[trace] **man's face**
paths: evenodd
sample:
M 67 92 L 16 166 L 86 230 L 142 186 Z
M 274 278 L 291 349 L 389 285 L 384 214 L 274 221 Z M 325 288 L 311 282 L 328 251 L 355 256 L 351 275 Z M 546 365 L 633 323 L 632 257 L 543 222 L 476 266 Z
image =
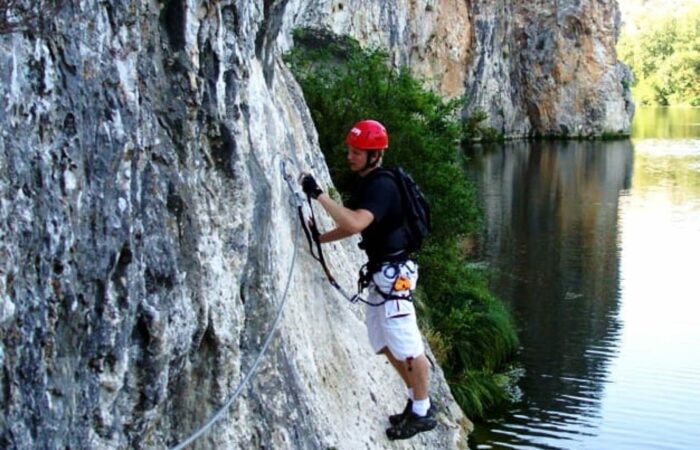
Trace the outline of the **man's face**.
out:
M 366 165 L 369 152 L 357 149 L 351 146 L 347 146 L 347 162 L 349 167 L 352 172 L 358 172 L 362 170 Z

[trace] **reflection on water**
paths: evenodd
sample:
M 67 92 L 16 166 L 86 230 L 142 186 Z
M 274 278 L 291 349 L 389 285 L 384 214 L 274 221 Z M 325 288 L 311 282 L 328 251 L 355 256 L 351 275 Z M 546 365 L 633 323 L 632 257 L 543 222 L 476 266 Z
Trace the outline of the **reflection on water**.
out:
M 700 134 L 700 113 L 698 108 L 637 108 L 632 126 L 632 136 L 637 139 L 656 138 L 670 138 L 674 139 L 683 138 L 697 138 Z
M 486 225 L 481 251 L 494 270 L 492 289 L 510 305 L 520 329 L 522 348 L 520 360 L 527 374 L 522 380 L 523 400 L 501 418 L 477 425 L 471 441 L 472 448 L 643 449 L 692 449 L 700 439 L 700 355 L 700 288 L 697 275 L 700 264 L 700 126 L 694 135 L 681 126 L 674 139 L 637 137 L 630 141 L 600 142 L 515 142 L 473 150 L 471 168 L 483 200 Z M 674 111 L 660 112 L 661 136 L 666 136 Z M 700 109 L 693 117 L 682 119 L 689 123 L 700 122 Z
M 621 199 L 620 216 L 620 316 L 625 323 L 620 336 L 619 355 L 612 363 L 601 411 L 602 420 L 591 448 L 602 448 L 599 443 L 627 443 L 629 447 L 652 449 L 695 449 L 700 441 L 700 376 L 700 358 L 697 349 L 700 344 L 700 288 L 697 279 L 700 262 L 700 140 L 635 141 L 635 168 L 631 191 Z
M 634 181 L 635 191 L 641 195 L 646 195 L 651 191 L 663 191 L 672 194 L 671 201 L 680 202 L 691 201 L 700 197 L 700 163 L 698 159 L 698 149 L 699 139 L 687 139 L 670 141 L 659 139 L 646 139 L 644 140 L 634 140 L 636 169 Z
M 490 434 L 477 430 L 475 437 L 485 443 L 507 439 L 511 444 L 526 443 L 534 437 L 541 448 L 556 447 L 556 441 L 587 433 L 594 424 L 610 359 L 615 354 L 620 328 L 618 314 L 619 256 L 617 250 L 619 195 L 631 184 L 633 152 L 629 140 L 606 144 L 606 151 L 600 151 L 598 142 L 517 142 L 504 144 L 472 159 L 480 177 L 488 230 L 482 248 L 496 270 L 492 285 L 496 293 L 511 304 L 519 325 L 523 348 L 521 358 L 526 374 L 520 385 L 523 391 L 524 403 L 511 413 L 507 426 L 495 426 Z

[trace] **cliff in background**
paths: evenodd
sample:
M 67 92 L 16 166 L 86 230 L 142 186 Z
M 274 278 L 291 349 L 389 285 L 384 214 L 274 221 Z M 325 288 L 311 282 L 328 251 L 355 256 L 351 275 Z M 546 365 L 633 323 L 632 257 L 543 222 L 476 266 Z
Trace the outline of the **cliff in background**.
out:
M 378 45 L 389 50 L 394 64 L 409 65 L 415 74 L 426 79 L 431 86 L 449 96 L 467 94 L 469 101 L 466 114 L 480 109 L 487 113 L 487 123 L 505 136 L 518 137 L 542 135 L 571 137 L 629 133 L 634 107 L 628 87 L 632 81 L 629 70 L 617 60 L 615 47 L 620 27 L 619 11 L 616 0 L 472 0 L 468 1 L 396 0 L 377 2 L 362 0 L 312 0 L 300 3 L 294 14 L 288 15 L 291 25 L 324 26 L 339 34 L 348 34 L 367 45 Z
M 626 67 L 617 61 L 615 46 L 621 25 L 616 0 L 572 0 L 564 1 L 524 0 L 508 2 L 475 2 L 475 28 L 478 44 L 468 81 L 468 94 L 472 99 L 471 108 L 478 107 L 486 111 L 490 122 L 498 131 L 507 135 L 599 136 L 606 134 L 629 134 L 634 107 L 629 89 L 631 74 Z
M 629 122 L 620 85 L 622 79 L 610 48 L 617 26 L 614 3 L 582 1 L 576 6 L 522 3 L 423 1 L 164 1 L 16 1 L 18 29 L 0 36 L 0 237 L 0 448 L 164 448 L 178 443 L 215 413 L 249 370 L 279 306 L 289 272 L 292 285 L 279 330 L 256 378 L 215 428 L 195 443 L 195 448 L 455 448 L 465 445 L 466 421 L 454 403 L 438 367 L 434 374 L 434 398 L 441 406 L 439 429 L 406 442 L 388 443 L 385 438 L 386 415 L 403 407 L 403 388 L 384 360 L 370 355 L 360 309 L 340 299 L 303 248 L 291 273 L 297 217 L 290 192 L 280 173 L 283 160 L 294 174 L 311 169 L 326 187 L 331 183 L 302 94 L 281 60 L 281 52 L 291 46 L 291 29 L 301 26 L 325 28 L 389 47 L 395 64 L 408 64 L 449 96 L 472 91 L 472 103 L 491 113 L 493 124 L 509 134 L 618 129 Z M 352 287 L 362 257 L 353 242 L 328 246 L 332 269 L 344 286 Z

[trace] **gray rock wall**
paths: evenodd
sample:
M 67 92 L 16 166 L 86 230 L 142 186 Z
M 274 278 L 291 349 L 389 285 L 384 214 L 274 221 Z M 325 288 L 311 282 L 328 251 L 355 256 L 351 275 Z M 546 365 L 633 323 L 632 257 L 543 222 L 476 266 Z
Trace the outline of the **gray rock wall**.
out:
M 478 108 L 487 112 L 491 124 L 501 133 L 511 136 L 545 135 L 564 136 L 598 136 L 606 134 L 629 134 L 634 109 L 629 88 L 631 75 L 628 69 L 617 60 L 615 48 L 620 27 L 619 11 L 616 0 L 598 1 L 588 0 L 554 1 L 550 0 L 526 1 L 475 1 L 474 6 L 476 48 L 467 83 L 471 110 Z
M 17 449 L 54 448 L 166 448 L 178 443 L 215 413 L 242 379 L 255 358 L 280 303 L 294 253 L 296 217 L 280 168 L 285 160 L 293 172 L 312 169 L 327 187 L 330 182 L 301 92 L 280 59 L 277 42 L 287 11 L 285 1 L 73 1 L 26 2 L 25 18 L 38 18 L 31 27 L 0 36 L 0 367 L 0 447 Z M 369 351 L 360 308 L 345 303 L 325 281 L 315 261 L 301 247 L 297 257 L 283 319 L 257 376 L 223 419 L 192 448 L 455 448 L 465 444 L 466 420 L 454 404 L 438 367 L 435 373 L 434 398 L 443 405 L 439 429 L 408 442 L 389 444 L 385 439 L 386 415 L 403 407 L 402 387 L 388 365 Z M 351 287 L 362 258 L 352 242 L 327 248 L 332 269 L 344 286 Z
M 296 27 L 309 27 L 326 28 L 337 34 L 352 36 L 364 45 L 381 47 L 388 50 L 392 63 L 397 66 L 406 65 L 429 86 L 449 96 L 457 96 L 464 93 L 467 69 L 474 46 L 470 2 L 461 0 L 388 0 L 384 1 L 364 0 L 290 0 L 284 24 L 285 29 L 290 30 Z M 292 42 L 285 42 L 289 47 Z

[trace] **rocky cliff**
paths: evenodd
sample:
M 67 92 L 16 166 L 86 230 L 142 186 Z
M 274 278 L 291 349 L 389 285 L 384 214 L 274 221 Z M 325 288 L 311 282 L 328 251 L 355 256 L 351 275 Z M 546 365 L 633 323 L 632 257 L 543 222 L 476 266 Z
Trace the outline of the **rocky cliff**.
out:
M 295 12 L 287 17 L 291 25 L 324 26 L 339 34 L 349 34 L 367 45 L 376 45 L 389 49 L 394 64 L 406 64 L 434 88 L 449 96 L 467 94 L 469 103 L 465 113 L 481 110 L 487 113 L 489 125 L 505 136 L 520 137 L 544 135 L 571 137 L 629 133 L 634 107 L 629 90 L 632 76 L 626 67 L 617 61 L 615 46 L 621 26 L 617 0 L 389 0 L 382 2 L 363 0 L 312 0 L 299 3 Z
M 563 1 L 540 0 L 536 1 L 475 2 L 475 32 L 477 36 L 477 49 L 468 81 L 468 92 L 473 101 L 470 108 L 478 107 L 487 112 L 491 124 L 504 134 L 518 136 L 529 135 L 594 136 L 609 134 L 628 134 L 634 109 L 629 88 L 631 77 L 629 70 L 617 60 L 615 47 L 620 27 L 620 17 L 616 1 L 579 0 Z
M 387 364 L 369 352 L 360 307 L 345 302 L 326 282 L 318 265 L 299 243 L 293 195 L 281 175 L 283 161 L 293 175 L 312 169 L 326 186 L 331 184 L 301 92 L 281 60 L 277 42 L 288 9 L 285 1 L 73 1 L 15 2 L 0 36 L 0 256 L 0 448 L 169 448 L 181 441 L 218 411 L 251 367 L 283 299 L 287 302 L 276 334 L 258 372 L 229 411 L 211 430 L 194 443 L 193 448 L 355 449 L 360 448 L 456 448 L 465 444 L 465 422 L 437 368 L 433 395 L 442 409 L 439 429 L 412 440 L 389 445 L 384 435 L 387 414 L 403 408 L 403 389 Z M 353 242 L 327 248 L 332 269 L 344 286 L 351 287 L 362 259 Z

